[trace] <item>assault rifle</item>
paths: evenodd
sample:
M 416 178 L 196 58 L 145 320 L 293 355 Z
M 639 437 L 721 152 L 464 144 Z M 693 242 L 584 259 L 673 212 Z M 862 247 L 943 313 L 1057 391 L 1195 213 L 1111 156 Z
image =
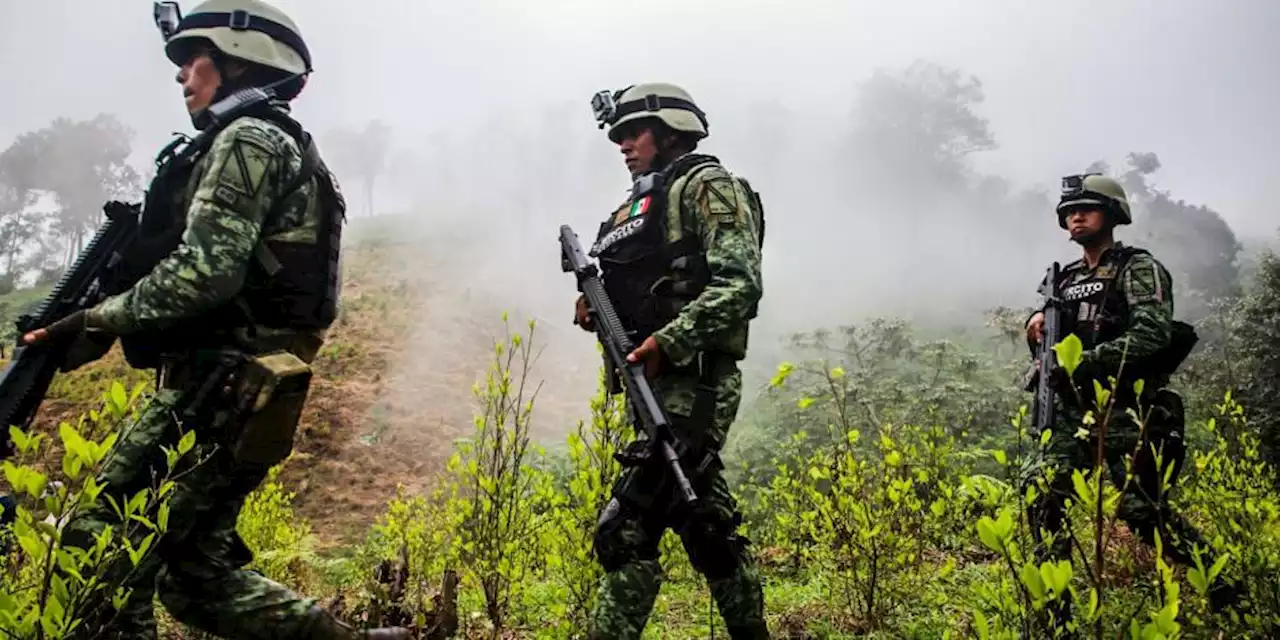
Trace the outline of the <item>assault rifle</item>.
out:
M 104 277 L 123 257 L 137 236 L 140 205 L 113 201 L 103 205 L 107 220 L 46 298 L 32 313 L 24 314 L 17 319 L 17 344 L 8 363 L 0 374 L 0 451 L 0 460 L 10 454 L 9 427 L 14 426 L 25 429 L 34 417 L 56 372 L 63 369 L 72 340 L 66 339 L 24 346 L 20 340 L 25 333 L 46 326 L 76 311 L 89 308 L 101 300 Z
M 612 368 L 621 379 L 629 403 L 649 437 L 649 443 L 663 458 L 679 489 L 682 499 L 691 505 L 698 499 L 680 463 L 680 459 L 673 444 L 679 446 L 672 433 L 670 421 L 644 372 L 644 363 L 627 363 L 626 356 L 635 349 L 631 338 L 624 328 L 611 300 L 606 293 L 596 265 L 589 262 L 573 230 L 566 224 L 560 227 L 561 263 L 563 272 L 572 272 L 576 277 L 579 291 L 584 294 L 597 336 L 604 348 L 607 368 Z
M 1059 263 L 1055 262 L 1048 268 L 1044 288 L 1044 321 L 1041 340 L 1035 351 L 1037 362 L 1032 365 L 1025 378 L 1024 391 L 1035 391 L 1036 407 L 1033 423 L 1037 434 L 1045 429 L 1051 428 L 1055 420 L 1055 410 L 1054 406 L 1055 394 L 1051 381 L 1051 373 L 1057 363 L 1056 354 L 1052 347 L 1062 340 L 1061 329 L 1061 312 L 1063 303 L 1059 283 Z

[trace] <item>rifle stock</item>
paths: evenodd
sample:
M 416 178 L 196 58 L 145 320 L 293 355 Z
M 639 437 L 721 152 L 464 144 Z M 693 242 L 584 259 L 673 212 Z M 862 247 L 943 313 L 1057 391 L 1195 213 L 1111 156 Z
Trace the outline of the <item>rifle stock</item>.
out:
M 46 326 L 76 311 L 89 308 L 101 300 L 104 277 L 125 254 L 137 235 L 140 205 L 112 201 L 103 206 L 107 220 L 48 295 L 33 312 L 21 315 L 16 322 L 18 343 L 0 376 L 0 460 L 11 453 L 9 426 L 28 428 L 46 394 L 53 377 L 65 362 L 71 341 L 67 340 L 23 346 L 20 339 L 26 332 Z
M 679 489 L 681 499 L 688 504 L 695 503 L 697 496 L 680 463 L 680 458 L 673 445 L 676 441 L 671 431 L 671 423 L 644 371 L 643 363 L 627 363 L 626 356 L 635 348 L 604 288 L 596 265 L 589 261 L 580 244 L 576 233 L 567 225 L 562 225 L 559 230 L 561 249 L 562 271 L 574 273 L 580 291 L 585 296 L 596 334 L 604 348 L 607 371 L 619 381 L 637 418 L 648 434 L 650 443 L 663 458 Z

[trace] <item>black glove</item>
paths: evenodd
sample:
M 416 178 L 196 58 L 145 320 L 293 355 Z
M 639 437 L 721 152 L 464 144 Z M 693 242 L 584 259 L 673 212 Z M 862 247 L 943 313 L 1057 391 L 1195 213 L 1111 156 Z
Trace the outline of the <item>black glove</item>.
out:
M 70 340 L 65 360 L 60 367 L 60 371 L 67 372 L 100 358 L 109 350 L 115 339 L 114 335 L 93 327 L 89 324 L 89 316 L 85 310 L 79 310 L 42 328 L 29 332 L 22 337 L 22 344 L 50 343 L 65 340 Z

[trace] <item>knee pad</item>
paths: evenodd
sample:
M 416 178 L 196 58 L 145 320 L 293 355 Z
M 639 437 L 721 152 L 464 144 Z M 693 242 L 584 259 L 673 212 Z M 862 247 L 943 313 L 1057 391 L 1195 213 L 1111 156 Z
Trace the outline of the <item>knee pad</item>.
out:
M 621 504 L 617 498 L 613 498 L 604 508 L 598 521 L 593 539 L 593 548 L 598 561 L 606 572 L 612 572 L 634 560 L 657 559 L 659 554 L 656 545 L 651 551 L 628 539 L 627 528 L 632 519 L 629 511 Z

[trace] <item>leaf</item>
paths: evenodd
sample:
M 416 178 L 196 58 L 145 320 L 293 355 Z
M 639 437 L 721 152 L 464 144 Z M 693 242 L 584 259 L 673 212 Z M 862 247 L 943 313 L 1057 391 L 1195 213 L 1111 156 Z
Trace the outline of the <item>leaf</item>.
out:
M 177 451 L 180 456 L 184 455 L 192 449 L 195 443 L 196 437 L 196 432 L 192 430 L 184 434 L 180 440 L 178 446 Z
M 128 408 L 128 397 L 122 384 L 118 381 L 113 381 L 110 389 L 111 399 L 122 414 Z
M 789 362 L 784 362 L 779 365 L 777 371 L 770 381 L 770 386 L 774 388 L 783 386 L 788 378 L 794 370 L 794 365 Z
M 998 537 L 996 535 L 994 529 L 994 522 L 988 517 L 984 517 L 977 523 L 977 528 L 980 540 L 990 549 L 998 553 L 1003 553 L 1003 548 Z
M 1034 564 L 1029 563 L 1022 566 L 1019 575 L 1021 580 L 1036 601 L 1044 600 L 1045 592 L 1045 586 L 1041 578 L 1041 574 L 1036 568 Z
M 30 443 L 30 438 L 20 429 L 17 426 L 11 425 L 9 429 L 10 438 L 19 453 L 25 453 Z
M 1007 457 L 1006 453 L 1002 450 L 993 450 L 993 456 L 997 462 L 1001 465 L 1007 465 Z
M 1067 371 L 1068 375 L 1073 375 L 1080 364 L 1082 360 L 1083 349 L 1081 340 L 1074 333 L 1067 336 L 1052 348 L 1056 354 L 1059 366 L 1063 367 Z
M 974 616 L 978 638 L 981 640 L 988 640 L 990 636 L 989 624 L 987 619 L 981 611 L 974 609 Z
M 1110 390 L 1104 388 L 1099 380 L 1095 379 L 1094 378 L 1093 383 L 1095 395 L 1095 400 L 1098 407 L 1104 407 L 1108 404 L 1111 394 Z
M 802 410 L 807 408 L 812 405 L 816 401 L 812 398 L 808 397 L 801 397 L 797 402 L 797 407 Z

